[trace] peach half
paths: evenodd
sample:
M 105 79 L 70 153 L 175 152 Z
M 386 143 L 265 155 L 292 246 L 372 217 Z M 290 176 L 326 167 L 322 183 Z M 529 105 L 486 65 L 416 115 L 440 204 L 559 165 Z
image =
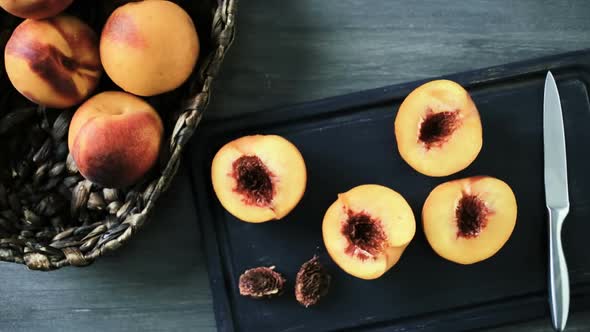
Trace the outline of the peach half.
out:
M 446 176 L 462 170 L 471 164 L 480 152 L 482 145 L 482 127 L 478 111 L 468 92 L 457 83 L 447 80 L 437 80 L 423 84 L 411 92 L 402 103 L 395 119 L 395 133 L 398 149 L 401 156 L 410 166 L 420 173 L 430 176 Z
M 428 242 L 437 254 L 446 259 L 461 264 L 472 264 L 489 258 L 497 253 L 509 239 L 515 227 L 517 216 L 517 204 L 515 196 L 509 185 L 498 179 L 486 176 L 478 176 L 446 182 L 435 187 L 428 196 L 423 206 L 422 215 L 424 231 Z
M 330 206 L 325 214 L 322 226 L 323 238 L 327 251 L 337 265 L 349 274 L 362 279 L 375 279 L 381 276 L 395 265 L 414 236 L 416 228 L 414 215 L 407 201 L 396 191 L 380 185 L 370 184 L 358 186 L 344 193 L 339 194 L 337 200 Z
M 72 118 L 69 129 L 68 144 L 72 156 L 81 174 L 89 180 L 105 187 L 126 187 L 136 182 L 153 167 L 158 158 L 163 132 L 163 124 L 158 114 L 148 103 L 136 96 L 123 92 L 107 91 L 94 96 L 81 105 Z
M 2 8 L 12 15 L 24 18 L 39 20 L 55 16 L 65 10 L 74 0 L 0 0 L 0 7 Z
M 154 0 L 150 1 L 131 2 L 116 9 L 108 19 L 102 31 L 100 43 L 100 53 L 102 62 L 106 72 L 113 82 L 126 91 L 141 96 L 152 96 L 174 90 L 187 80 L 194 68 L 199 55 L 200 47 L 198 35 L 191 17 L 179 6 L 171 1 Z
M 242 221 L 257 223 L 283 218 L 295 208 L 305 192 L 307 177 L 306 166 L 303 158 L 297 147 L 283 137 L 276 135 L 253 135 L 242 137 L 225 144 L 216 154 L 212 162 L 211 173 L 213 187 L 216 194 L 223 207 L 230 213 Z
M 35 103 L 54 108 L 64 108 L 73 106 L 81 102 L 91 94 L 98 84 L 102 71 L 99 55 L 97 36 L 92 29 L 78 18 L 63 15 L 43 20 L 25 20 L 15 29 L 5 48 L 5 62 L 6 72 L 13 86 L 23 95 Z

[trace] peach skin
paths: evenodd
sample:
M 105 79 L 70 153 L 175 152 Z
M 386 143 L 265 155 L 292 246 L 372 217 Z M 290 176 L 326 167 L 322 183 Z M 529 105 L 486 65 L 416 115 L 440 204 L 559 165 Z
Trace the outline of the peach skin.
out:
M 23 18 L 39 20 L 55 16 L 65 10 L 74 0 L 0 0 L 0 7 L 2 8 L 12 15 Z
M 163 132 L 162 122 L 158 114 L 149 104 L 138 97 L 122 92 L 107 91 L 94 96 L 81 105 L 74 115 L 70 124 L 68 139 L 68 146 L 81 174 L 89 180 L 105 187 L 125 187 L 133 184 L 154 166 L 158 158 Z
M 141 96 L 152 96 L 174 90 L 187 80 L 194 68 L 198 58 L 200 49 L 199 39 L 193 22 L 189 15 L 180 7 L 173 2 L 160 0 L 132 2 L 115 9 L 107 21 L 102 32 L 100 44 L 100 53 L 103 65 L 108 76 L 119 86 L 126 91 Z
M 5 48 L 5 62 L 6 72 L 14 87 L 22 94 L 35 103 L 54 108 L 64 108 L 73 106 L 80 103 L 90 95 L 96 87 L 101 76 L 102 68 L 100 63 L 97 37 L 90 27 L 78 19 L 72 16 L 58 16 L 53 18 L 44 20 L 25 20 L 14 31 Z

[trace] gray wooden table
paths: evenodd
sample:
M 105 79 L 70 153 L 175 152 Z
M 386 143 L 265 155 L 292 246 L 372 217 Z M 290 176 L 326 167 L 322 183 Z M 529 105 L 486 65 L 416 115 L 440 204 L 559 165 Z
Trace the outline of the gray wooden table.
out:
M 215 96 L 207 117 L 215 117 L 257 111 L 283 105 L 396 83 L 590 47 L 590 1 L 535 0 L 519 1 L 441 1 L 344 0 L 302 0 L 284 1 L 244 0 L 240 2 L 238 38 L 226 62 L 215 88 Z M 207 273 L 199 242 L 198 225 L 192 216 L 194 211 L 186 170 L 182 169 L 170 191 L 161 199 L 158 211 L 148 225 L 125 248 L 85 269 L 70 268 L 50 273 L 31 272 L 18 265 L 0 263 L 0 331 L 188 331 L 209 331 L 215 329 Z M 550 331 L 548 318 L 536 321 L 502 328 L 493 331 Z M 570 317 L 569 331 L 590 331 L 590 312 L 579 312 Z

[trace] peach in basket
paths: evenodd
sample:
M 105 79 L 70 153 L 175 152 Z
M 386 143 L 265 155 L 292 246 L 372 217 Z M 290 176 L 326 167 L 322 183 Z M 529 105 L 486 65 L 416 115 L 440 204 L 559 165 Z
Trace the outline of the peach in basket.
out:
M 8 51 L 0 53 L 0 81 L 0 260 L 22 264 L 33 270 L 51 270 L 69 266 L 85 266 L 120 247 L 135 235 L 158 206 L 158 199 L 169 187 L 177 171 L 184 148 L 195 131 L 213 90 L 211 85 L 233 40 L 237 2 L 233 0 L 175 0 L 174 4 L 162 1 L 145 1 L 160 6 L 172 6 L 183 15 L 184 21 L 175 21 L 174 17 L 163 15 L 165 9 L 154 12 L 159 24 L 173 27 L 182 22 L 201 33 L 203 44 L 198 46 L 202 61 L 191 60 L 183 72 L 184 76 L 164 93 L 145 99 L 120 91 L 106 74 L 98 78 L 101 68 L 99 38 L 89 31 L 101 32 L 117 7 L 133 6 L 132 0 L 77 0 L 67 8 L 67 13 L 40 20 L 22 20 L 0 9 L 0 49 Z M 163 43 L 153 46 L 159 49 L 173 51 L 161 38 L 152 38 L 149 43 Z M 148 23 L 137 26 L 139 32 L 148 36 Z M 163 67 L 162 72 L 171 73 L 171 67 Z M 123 50 L 118 56 L 132 53 Z

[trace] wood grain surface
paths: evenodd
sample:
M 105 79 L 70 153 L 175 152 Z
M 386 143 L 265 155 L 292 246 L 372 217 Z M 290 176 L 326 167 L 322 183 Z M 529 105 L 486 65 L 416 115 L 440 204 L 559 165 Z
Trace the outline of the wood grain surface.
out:
M 308 0 L 286 1 L 245 0 L 240 2 L 238 21 L 238 36 L 215 87 L 214 98 L 207 117 L 225 117 L 370 88 L 590 47 L 590 1 L 494 0 L 449 1 L 331 0 L 316 1 Z M 102 258 L 90 267 L 82 269 L 70 268 L 49 273 L 27 271 L 23 266 L 0 263 L 0 331 L 214 331 L 215 326 L 205 262 L 201 251 L 191 192 L 185 169 L 181 169 L 170 191 L 161 199 L 157 213 L 135 239 L 111 256 Z M 552 331 L 547 318 L 531 322 L 493 329 L 494 332 L 515 331 Z M 571 314 L 568 331 L 590 331 L 590 311 Z

